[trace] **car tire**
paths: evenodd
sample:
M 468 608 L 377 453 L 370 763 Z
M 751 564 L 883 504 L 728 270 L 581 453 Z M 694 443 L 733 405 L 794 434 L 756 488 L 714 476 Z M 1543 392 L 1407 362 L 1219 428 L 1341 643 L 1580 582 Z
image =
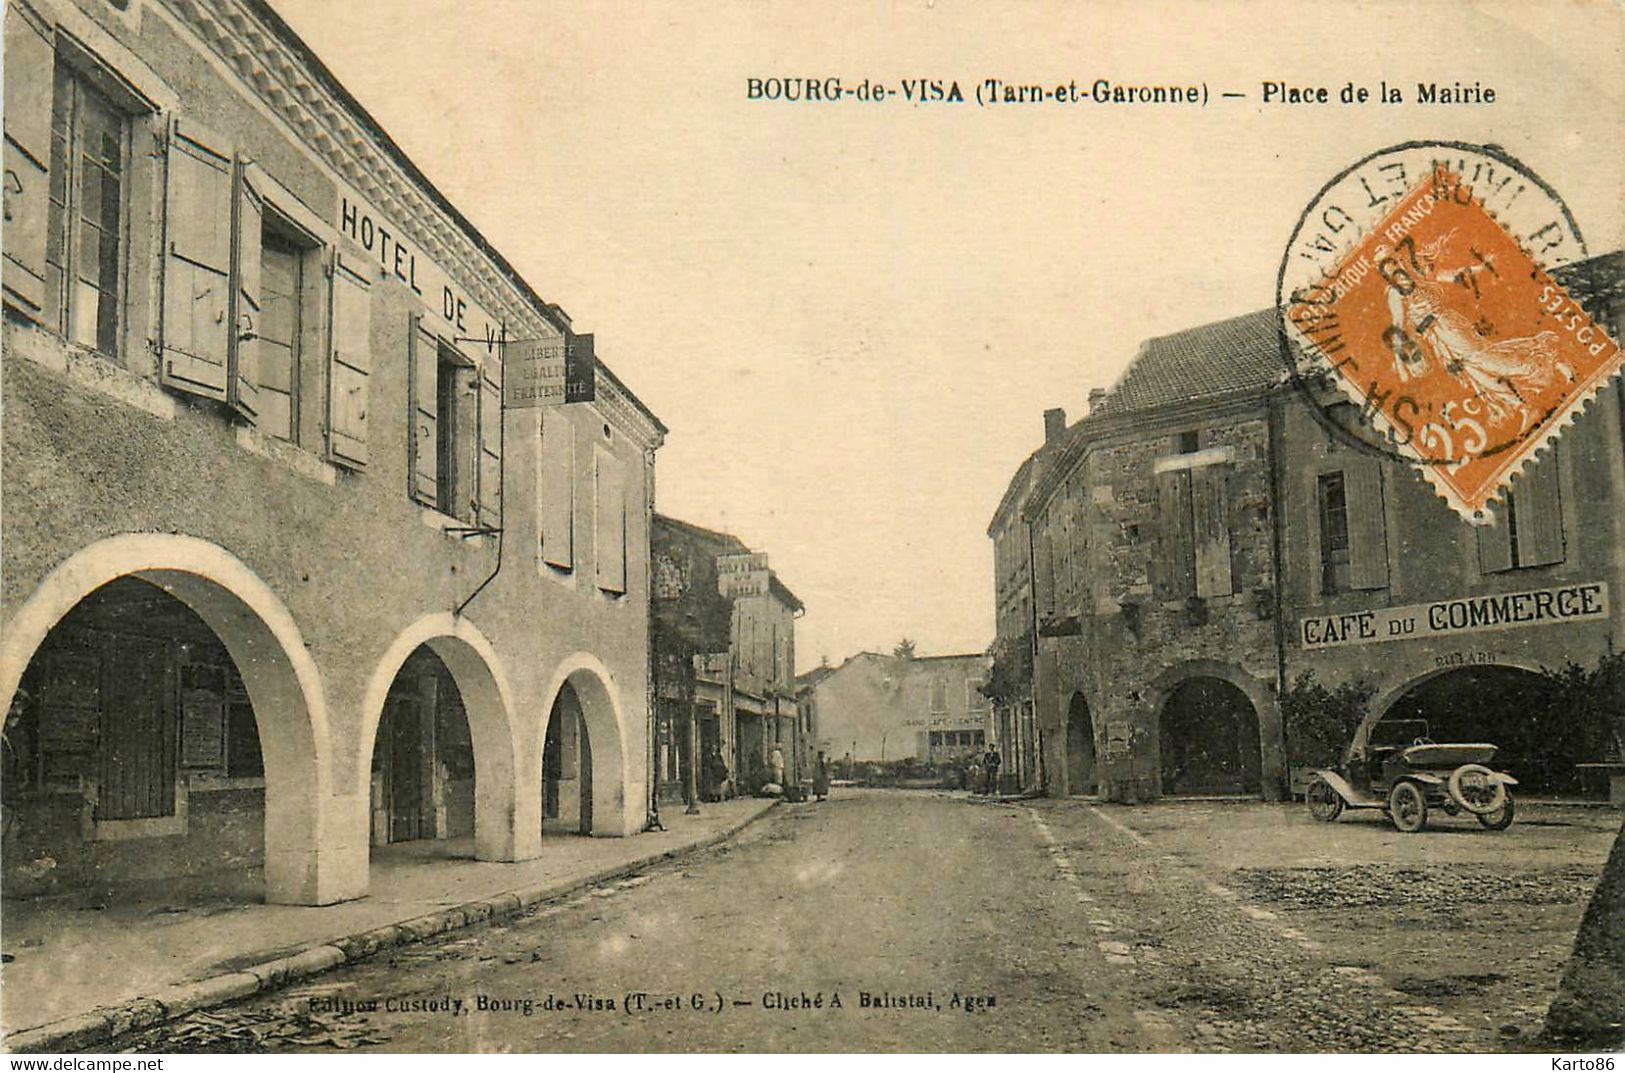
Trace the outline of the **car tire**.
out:
M 1396 829 L 1403 833 L 1417 833 L 1426 826 L 1428 809 L 1425 792 L 1415 782 L 1401 781 L 1393 786 L 1388 796 L 1388 811 L 1390 819 Z
M 1311 781 L 1305 792 L 1306 803 L 1310 814 L 1316 821 L 1328 823 L 1336 821 L 1345 807 L 1343 798 L 1327 780 L 1317 777 Z
M 1476 815 L 1494 814 L 1499 812 L 1507 796 L 1507 789 L 1495 772 L 1481 764 L 1470 763 L 1459 766 L 1453 770 L 1447 781 L 1447 791 L 1450 798 L 1462 808 Z M 1469 779 L 1473 780 L 1474 790 L 1470 795 L 1465 788 L 1465 781 Z M 1486 784 L 1490 788 L 1487 800 L 1483 797 Z
M 1499 809 L 1488 813 L 1477 813 L 1477 820 L 1487 829 L 1498 831 L 1507 829 L 1513 822 L 1515 810 L 1512 794 L 1508 792 L 1502 805 Z

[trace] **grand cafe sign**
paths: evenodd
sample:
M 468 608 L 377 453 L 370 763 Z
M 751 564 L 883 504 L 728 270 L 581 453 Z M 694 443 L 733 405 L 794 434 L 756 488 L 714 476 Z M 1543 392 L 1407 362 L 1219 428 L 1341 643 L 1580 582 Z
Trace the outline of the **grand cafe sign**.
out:
M 1299 640 L 1304 649 L 1317 649 L 1508 629 L 1524 626 L 1554 624 L 1607 618 L 1609 611 L 1607 583 L 1591 582 L 1530 591 L 1459 598 L 1428 603 L 1308 617 L 1300 621 Z

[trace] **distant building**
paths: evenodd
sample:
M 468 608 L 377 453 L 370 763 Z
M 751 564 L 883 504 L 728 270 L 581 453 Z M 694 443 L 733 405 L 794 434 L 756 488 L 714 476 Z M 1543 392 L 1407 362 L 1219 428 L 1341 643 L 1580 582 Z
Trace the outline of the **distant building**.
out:
M 815 706 L 819 746 L 834 760 L 850 756 L 854 762 L 882 762 L 910 757 L 927 762 L 953 760 L 985 747 L 990 739 L 992 708 L 982 689 L 991 663 L 984 653 L 910 658 L 862 652 L 833 667 L 804 677 Z
M 734 536 L 656 514 L 653 527 L 654 616 L 658 766 L 662 796 L 679 801 L 686 793 L 690 756 L 700 757 L 694 779 L 702 797 L 753 793 L 772 778 L 771 755 L 777 749 L 785 761 L 785 781 L 790 784 L 809 777 L 794 684 L 795 620 L 805 611 L 800 599 L 770 570 L 762 568 L 760 581 L 723 582 L 730 562 L 750 566 L 751 549 Z M 726 595 L 724 585 L 736 586 Z
M 1537 792 L 1577 786 L 1576 761 L 1601 759 L 1607 727 L 1580 724 L 1546 704 L 1534 672 L 1573 663 L 1593 668 L 1625 632 L 1625 448 L 1621 448 L 1625 389 L 1612 382 L 1515 481 L 1492 526 L 1471 526 L 1452 512 L 1410 465 L 1351 443 L 1327 426 L 1349 422 L 1354 408 L 1337 395 L 1291 383 L 1281 360 L 1274 312 L 1265 310 L 1147 341 L 1119 382 L 1065 436 L 1020 508 L 1031 533 L 1032 596 L 1037 637 L 1033 692 L 1049 793 L 1097 790 L 1114 801 L 1209 793 L 1283 796 L 1315 744 L 1283 723 L 1282 696 L 1313 684 L 1356 689 L 1363 721 L 1421 716 L 1435 736 L 1498 742 L 1498 760 Z M 1622 308 L 1622 257 L 1616 252 L 1553 273 L 1617 338 Z M 1567 608 L 1573 614 L 1534 615 L 1540 606 Z

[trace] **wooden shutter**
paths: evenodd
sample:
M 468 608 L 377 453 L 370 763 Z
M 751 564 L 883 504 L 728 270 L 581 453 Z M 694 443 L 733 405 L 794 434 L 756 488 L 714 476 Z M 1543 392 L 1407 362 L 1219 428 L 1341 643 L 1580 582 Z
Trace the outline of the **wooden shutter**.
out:
M 548 411 L 543 418 L 539 483 L 541 547 L 544 563 L 566 570 L 573 569 L 573 531 L 575 468 L 574 427 L 563 411 Z
M 40 317 L 44 312 L 49 202 L 48 198 L 55 53 L 50 29 L 36 24 L 34 15 L 18 5 L 6 4 L 4 22 L 4 248 L 3 283 L 6 302 L 31 317 Z
M 1349 587 L 1353 590 L 1383 589 L 1388 586 L 1388 562 L 1381 465 L 1373 461 L 1353 462 L 1345 472 L 1345 502 L 1349 541 Z
M 168 150 L 166 252 L 164 265 L 161 381 L 168 387 L 225 401 L 227 397 L 230 340 L 233 170 L 232 153 L 223 141 L 187 120 L 178 118 L 173 125 Z
M 1494 521 L 1486 525 L 1472 526 L 1476 530 L 1481 571 L 1486 574 L 1510 570 L 1512 566 L 1510 527 L 1507 510 L 1504 505 L 1493 513 Z
M 437 479 L 439 456 L 438 383 L 438 340 L 424 325 L 422 314 L 413 314 L 409 327 L 409 467 L 410 493 L 413 499 L 430 506 L 438 505 Z
M 1556 444 L 1547 455 L 1534 461 L 1512 482 L 1512 493 L 1515 498 L 1517 557 L 1520 568 L 1561 563 L 1565 557 Z
M 1208 465 L 1191 470 L 1193 528 L 1194 534 L 1195 594 L 1202 597 L 1229 596 L 1233 590 L 1231 566 L 1231 539 L 1228 519 L 1226 470 L 1220 465 Z
M 1189 470 L 1180 469 L 1157 474 L 1155 478 L 1158 507 L 1158 561 L 1155 573 L 1159 600 L 1170 600 L 1186 598 L 1195 592 L 1195 570 L 1192 523 L 1191 475 Z
M 499 366 L 493 357 L 488 355 L 477 372 L 480 387 L 478 415 L 479 440 L 477 484 L 477 524 L 492 527 L 500 526 L 502 493 L 502 429 L 503 413 Z
M 328 456 L 331 461 L 352 468 L 363 468 L 368 460 L 368 418 L 370 407 L 371 295 L 369 282 L 363 273 L 335 251 L 330 270 L 330 299 L 331 323 L 328 378 Z
M 246 161 L 239 159 L 235 169 L 235 228 L 234 261 L 236 285 L 232 321 L 236 327 L 229 341 L 228 402 L 240 413 L 252 419 L 258 412 L 260 331 L 261 325 L 261 291 L 263 198 L 248 176 Z
M 600 451 L 595 456 L 595 568 L 598 586 L 604 590 L 619 593 L 626 590 L 624 480 L 621 465 L 608 452 Z

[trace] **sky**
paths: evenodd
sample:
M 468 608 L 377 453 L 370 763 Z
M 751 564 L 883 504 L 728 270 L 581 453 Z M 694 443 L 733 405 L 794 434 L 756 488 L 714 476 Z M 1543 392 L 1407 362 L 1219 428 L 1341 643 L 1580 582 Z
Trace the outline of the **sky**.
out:
M 1613 2 L 1264 4 L 710 0 L 685 3 L 494 0 L 270 0 L 421 169 L 545 297 L 596 337 L 598 355 L 672 430 L 657 457 L 657 509 L 696 524 L 728 530 L 760 552 L 807 607 L 796 637 L 800 669 L 912 637 L 922 655 L 984 650 L 994 634 L 990 519 L 1015 468 L 1041 441 L 1046 407 L 1083 417 L 1090 388 L 1111 387 L 1144 339 L 1271 305 L 1281 249 L 1320 185 L 1363 155 L 1399 141 L 1433 138 L 1499 144 L 1546 180 L 1568 204 L 1594 254 L 1624 245 L 1625 9 Z M 847 86 L 932 78 L 969 96 L 989 77 L 1015 84 L 1207 85 L 1208 105 L 1010 104 L 749 100 L 750 79 L 811 77 Z M 1403 105 L 1264 104 L 1263 81 L 1302 87 L 1398 86 Z M 1418 81 L 1495 88 L 1493 105 L 1415 104 Z

